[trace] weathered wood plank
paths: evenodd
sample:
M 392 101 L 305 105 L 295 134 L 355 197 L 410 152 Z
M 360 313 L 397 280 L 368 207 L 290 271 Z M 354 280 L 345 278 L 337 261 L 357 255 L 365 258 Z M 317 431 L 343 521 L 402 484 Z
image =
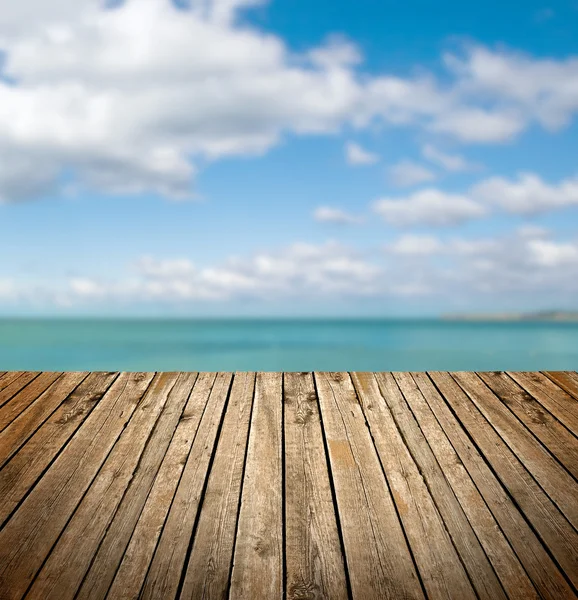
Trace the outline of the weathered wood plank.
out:
M 2 386 L 0 388 L 0 407 L 2 407 L 11 400 L 14 395 L 15 395 L 33 380 L 39 376 L 40 372 L 27 372 L 20 371 L 16 372 L 8 373 L 3 378 Z
M 568 394 L 572 396 L 578 401 L 578 375 L 576 372 L 560 371 L 546 371 L 542 373 L 556 384 L 560 388 L 564 390 Z
M 455 380 L 447 373 L 436 372 L 429 374 L 437 387 L 441 391 L 463 426 L 484 455 L 501 482 L 517 503 L 574 585 L 578 585 L 578 538 L 576 532 L 562 514 L 529 473 L 515 455 L 486 420 Z M 547 577 L 551 575 L 554 569 L 548 569 Z M 446 432 L 450 436 L 449 428 Z
M 387 404 L 382 397 L 374 375 L 367 373 L 353 373 L 352 378 L 392 494 L 428 598 L 476 598 L 476 595 L 420 472 L 403 440 Z M 505 599 L 500 585 L 496 581 L 498 593 Z M 397 400 L 390 396 L 390 402 Z
M 236 373 L 234 378 L 229 401 L 208 482 L 182 589 L 179 598 L 183 600 L 187 598 L 219 599 L 226 598 L 230 579 L 235 538 L 250 420 L 252 408 L 255 383 L 255 373 Z
M 8 461 L 33 434 L 44 421 L 74 390 L 86 377 L 88 373 L 73 372 L 64 374 L 60 377 L 30 405 L 5 427 L 0 433 L 0 468 Z
M 534 437 L 525 427 L 521 427 L 519 421 L 482 381 L 475 373 L 460 372 L 453 375 L 455 379 L 503 440 L 554 502 L 574 527 L 578 529 L 578 504 L 573 488 L 575 483 L 571 476 Z
M 349 375 L 342 373 L 315 373 L 321 411 L 322 421 L 325 432 L 336 496 L 350 582 L 354 598 L 366 600 L 376 599 L 423 598 L 423 593 L 386 480 Z
M 479 373 L 481 378 L 504 404 L 510 408 L 526 426 L 566 468 L 574 477 L 578 479 L 578 439 L 549 412 L 543 409 L 542 405 L 504 373 Z
M 140 401 L 152 378 L 153 374 L 135 373 L 120 376 L 85 422 L 25 500 L 0 533 L 0 589 L 6 590 L 5 599 L 20 598 L 35 576 L 82 497 Z
M 7 372 L 2 372 L 0 379 L 0 392 L 2 392 L 6 387 L 10 385 L 16 380 L 26 373 L 26 371 L 11 371 Z M 38 375 L 38 373 L 34 373 L 34 375 Z
M 346 575 L 331 489 L 315 388 L 312 373 L 285 373 L 284 378 L 284 421 L 285 455 L 286 546 L 286 597 L 290 600 L 309 598 L 344 599 L 348 598 Z
M 0 471 L 0 526 L 1 526 L 59 452 L 71 437 L 117 377 L 117 373 L 93 373 L 88 376 L 59 407 L 40 428 Z
M 117 572 L 112 583 L 107 597 L 116 600 L 126 600 L 139 597 L 140 593 L 171 505 L 198 430 L 199 424 L 204 413 L 208 399 L 216 378 L 216 373 L 200 373 L 197 379 L 150 492 Z M 78 599 L 93 598 L 101 598 L 97 586 L 82 586 Z
M 574 397 L 567 393 L 547 377 L 539 373 L 528 373 L 508 372 L 508 375 L 537 400 L 545 409 L 549 411 L 575 435 L 578 435 L 578 403 Z
M 255 394 L 248 447 L 231 582 L 230 599 L 282 598 L 284 585 L 283 578 L 282 451 L 282 375 L 278 373 L 258 373 L 255 386 Z
M 151 389 L 151 393 L 160 400 L 163 395 L 167 396 L 163 409 L 147 442 L 134 473 L 111 522 L 108 526 L 76 598 L 104 598 L 116 573 L 149 493 L 176 428 L 197 377 L 197 373 L 180 373 L 173 386 L 169 383 L 165 386 Z M 114 448 L 120 447 L 121 439 Z M 112 495 L 109 488 L 106 495 Z M 118 470 L 114 476 L 118 479 Z
M 141 599 L 158 599 L 169 600 L 176 597 L 186 562 L 195 523 L 202 498 L 202 494 L 224 409 L 226 405 L 232 377 L 231 373 L 219 373 L 217 377 L 204 412 L 169 513 L 140 595 Z
M 446 464 L 440 465 L 430 445 L 430 439 L 440 435 L 446 447 L 450 445 L 440 429 L 434 429 L 428 420 L 418 423 L 410 408 L 424 401 L 410 373 L 376 373 L 376 377 L 384 400 L 388 406 L 421 473 L 447 528 L 449 534 L 479 597 L 490 599 L 505 598 L 504 589 L 515 598 L 537 598 L 535 590 L 505 538 L 496 534 L 500 531 L 484 502 L 454 452 Z M 468 513 L 464 511 L 449 482 L 457 485 L 462 497 L 472 504 Z M 470 513 L 476 515 L 481 512 L 481 517 L 472 523 L 467 519 Z M 492 548 L 497 540 L 497 547 L 492 554 Z M 478 523 L 478 528 L 474 530 L 474 523 Z
M 5 428 L 19 415 L 54 383 L 63 373 L 55 373 L 49 372 L 47 373 L 42 373 L 35 378 L 19 392 L 10 399 L 10 401 L 0 408 L 0 432 Z
M 156 375 L 143 398 L 82 500 L 34 581 L 26 597 L 41 600 L 65 600 L 74 598 L 84 576 L 132 479 L 138 485 L 146 465 L 147 457 L 141 456 L 150 435 L 151 448 L 154 453 L 152 444 L 163 443 L 162 437 L 166 432 L 166 421 L 174 420 L 170 410 L 164 412 L 171 391 L 177 381 L 177 373 L 162 373 Z M 162 435 L 154 435 L 153 430 L 156 424 L 160 425 L 155 429 Z M 157 423 L 165 414 L 169 417 Z
M 451 413 L 425 374 L 395 373 L 395 379 L 415 419 L 410 419 L 402 410 L 398 422 L 406 440 L 418 460 L 423 460 L 421 469 L 456 546 L 480 597 L 490 597 L 495 587 L 495 578 L 488 568 L 488 558 L 508 597 L 517 600 L 536 599 L 538 595 L 527 574 L 477 487 L 484 488 L 485 478 L 491 478 L 491 484 L 498 487 L 504 498 L 505 493 L 480 457 L 470 450 L 468 439 L 457 423 L 453 427 L 455 448 L 446 435 L 440 424 Z M 483 462 L 476 471 L 477 477 L 474 483 L 457 451 L 467 453 L 470 463 L 478 467 L 476 460 Z M 378 379 L 389 384 L 383 389 L 386 400 L 395 393 L 391 374 L 383 375 L 378 374 Z M 424 397 L 425 392 L 429 398 L 435 394 L 434 403 L 438 409 L 439 423 Z M 435 464 L 431 464 L 430 451 L 434 456 Z M 427 456 L 427 461 L 419 458 L 423 455 Z M 425 389 L 419 389 L 416 381 Z M 475 533 L 471 539 L 471 528 Z M 536 538 L 534 543 L 541 545 Z
M 578 464 L 578 375 L 574 373 L 378 373 L 198 374 L 54 373 L 0 372 L 0 553 L 0 598 L 114 599 L 159 598 L 363 598 L 478 598 L 482 600 L 575 598 L 578 588 L 578 508 L 576 504 Z

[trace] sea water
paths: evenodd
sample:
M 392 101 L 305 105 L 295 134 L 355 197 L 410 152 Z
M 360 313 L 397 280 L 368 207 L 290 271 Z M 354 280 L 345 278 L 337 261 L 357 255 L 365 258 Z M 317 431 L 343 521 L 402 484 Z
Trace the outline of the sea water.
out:
M 268 371 L 353 370 L 383 371 L 432 370 L 578 370 L 578 323 L 546 322 L 469 322 L 437 320 L 393 320 L 237 319 L 186 320 L 54 319 L 0 319 L 0 370 L 22 370 L 237 371 L 255 370 Z

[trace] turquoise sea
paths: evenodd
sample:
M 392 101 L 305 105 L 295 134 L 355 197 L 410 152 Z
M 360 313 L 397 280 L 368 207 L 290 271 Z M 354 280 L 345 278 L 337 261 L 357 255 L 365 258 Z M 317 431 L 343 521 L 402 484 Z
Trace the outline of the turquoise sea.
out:
M 0 319 L 0 370 L 262 370 L 267 371 L 350 370 L 578 370 L 578 323 L 532 322 L 452 322 L 440 320 L 287 320 L 231 320 L 112 320 Z

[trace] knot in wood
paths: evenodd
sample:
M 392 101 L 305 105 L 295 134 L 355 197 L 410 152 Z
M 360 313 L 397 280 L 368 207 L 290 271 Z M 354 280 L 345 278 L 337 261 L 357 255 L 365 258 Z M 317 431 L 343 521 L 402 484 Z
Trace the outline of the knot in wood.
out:
M 301 581 L 293 584 L 292 585 L 289 591 L 289 600 L 316 600 L 321 597 L 318 593 L 319 589 L 316 583 L 310 582 Z

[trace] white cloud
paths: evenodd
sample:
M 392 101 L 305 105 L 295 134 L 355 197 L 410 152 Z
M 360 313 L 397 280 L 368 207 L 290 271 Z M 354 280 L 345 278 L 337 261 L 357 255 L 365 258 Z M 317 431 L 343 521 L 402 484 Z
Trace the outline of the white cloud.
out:
M 554 307 L 561 297 L 574 297 L 578 290 L 578 240 L 556 240 L 543 231 L 536 231 L 534 237 L 529 229 L 523 231 L 514 231 L 499 237 L 484 237 L 467 239 L 460 237 L 444 239 L 429 235 L 403 235 L 376 254 L 362 254 L 352 248 L 332 242 L 318 245 L 299 243 L 275 251 L 261 252 L 252 256 L 231 258 L 220 264 L 195 267 L 189 259 L 180 258 L 164 260 L 148 257 L 137 263 L 137 270 L 125 279 L 106 283 L 87 279 L 81 283 L 77 282 L 67 291 L 69 304 L 102 302 L 190 304 L 206 301 L 221 303 L 244 298 L 270 302 L 297 297 L 303 304 L 315 298 L 385 298 L 393 296 L 438 296 L 450 299 L 456 295 L 468 295 L 472 299 L 480 293 L 497 297 L 501 294 L 530 293 L 543 294 Z
M 458 76 L 460 92 L 469 97 L 479 95 L 485 98 L 497 98 L 512 111 L 518 114 L 519 126 L 525 121 L 534 120 L 549 128 L 555 129 L 567 124 L 578 109 L 578 57 L 571 57 L 562 60 L 540 59 L 509 51 L 493 51 L 480 45 L 470 48 L 465 57 L 461 58 L 451 55 L 446 55 L 446 64 Z
M 479 143 L 505 142 L 511 139 L 523 131 L 526 126 L 526 122 L 522 116 L 513 111 L 502 112 L 498 111 L 489 111 L 481 108 L 465 107 L 456 107 L 455 110 L 445 112 L 430 124 L 430 129 L 435 132 L 447 134 L 464 142 Z
M 0 160 L 0 198 L 7 201 L 36 197 L 57 187 L 64 169 L 75 174 L 82 184 L 117 193 L 157 192 L 164 195 L 188 196 L 195 171 L 192 161 L 214 160 L 224 156 L 261 153 L 277 143 L 286 130 L 301 134 L 332 133 L 359 110 L 362 87 L 352 69 L 353 47 L 349 43 L 333 41 L 303 57 L 294 57 L 279 38 L 237 24 L 229 12 L 242 3 L 218 1 L 195 3 L 189 11 L 175 9 L 167 0 L 135 0 L 113 10 L 103 10 L 80 1 L 81 9 L 63 3 L 62 10 L 44 23 L 18 27 L 5 21 L 0 45 L 7 53 L 4 75 L 15 78 L 16 86 L 0 82 L 0 155 L 17 162 L 30 177 L 12 177 L 13 169 Z
M 348 164 L 356 166 L 361 165 L 371 165 L 377 163 L 379 160 L 379 156 L 366 150 L 356 143 L 352 142 L 348 142 L 345 147 L 345 153 Z
M 227 156 L 264 153 L 289 133 L 303 135 L 333 134 L 349 126 L 361 129 L 378 121 L 440 132 L 466 142 L 492 142 L 512 139 L 534 121 L 548 127 L 559 127 L 569 122 L 578 109 L 577 59 L 544 60 L 478 47 L 466 48 L 462 57 L 446 57 L 449 78 L 439 79 L 428 73 L 403 77 L 363 72 L 360 53 L 353 43 L 336 38 L 300 54 L 293 53 L 279 37 L 242 23 L 238 11 L 259 4 L 260 0 L 192 0 L 190 10 L 177 9 L 167 0 L 131 0 L 116 8 L 103 10 L 103 2 L 87 0 L 21 0 L 4 4 L 0 16 L 0 48 L 6 55 L 0 78 L 0 200 L 13 201 L 59 193 L 74 175 L 77 184 L 115 193 L 153 192 L 168 196 L 189 197 L 197 166 Z M 375 157 L 360 147 L 352 160 L 367 163 Z
M 389 177 L 396 186 L 403 187 L 412 186 L 427 182 L 434 181 L 437 177 L 435 173 L 426 167 L 411 161 L 406 160 L 398 163 L 390 167 L 388 171 Z
M 406 256 L 431 256 L 440 252 L 443 248 L 443 244 L 436 237 L 424 235 L 409 234 L 401 237 L 391 244 L 387 249 L 394 254 Z
M 106 287 L 94 280 L 88 277 L 80 277 L 71 279 L 69 283 L 72 294 L 73 295 L 79 298 L 92 299 L 107 297 L 107 291 Z
M 493 206 L 518 215 L 530 215 L 574 206 L 578 206 L 578 178 L 565 179 L 556 184 L 547 184 L 534 174 L 526 173 L 518 176 L 517 180 L 510 180 L 499 177 L 493 177 L 482 180 L 472 185 L 464 194 L 453 194 L 434 188 L 423 189 L 407 196 L 381 198 L 374 203 L 373 208 L 389 224 L 400 226 L 424 225 L 439 226 L 455 225 L 470 220 L 488 216 Z M 547 231 L 533 227 L 527 227 L 525 232 L 521 229 L 520 234 L 529 237 L 537 237 L 538 230 L 544 236 Z
M 320 222 L 343 224 L 358 224 L 362 222 L 362 218 L 351 214 L 341 209 L 325 206 L 317 208 L 314 213 L 314 219 Z
M 48 283 L 12 280 L 0 283 L 1 305 L 45 306 L 85 307 L 91 311 L 100 306 L 112 307 L 163 306 L 169 307 L 222 306 L 232 302 L 267 302 L 272 308 L 278 302 L 297 301 L 303 308 L 316 301 L 373 299 L 437 297 L 450 305 L 458 297 L 467 305 L 474 304 L 484 297 L 496 302 L 519 298 L 525 307 L 532 301 L 537 308 L 571 306 L 578 294 L 578 239 L 557 239 L 547 232 L 526 228 L 511 231 L 497 237 L 445 238 L 428 235 L 403 235 L 382 249 L 362 252 L 333 242 L 318 245 L 299 243 L 273 251 L 263 251 L 247 257 L 232 257 L 220 263 L 197 265 L 188 257 L 162 258 L 148 256 L 131 264 L 129 270 L 114 279 L 106 280 L 85 275 L 72 278 L 64 286 L 57 277 Z
M 555 267 L 567 265 L 578 265 L 578 243 L 558 243 L 547 240 L 538 239 L 530 240 L 528 245 L 531 255 L 537 264 L 547 267 Z
M 450 172 L 459 172 L 473 170 L 478 167 L 474 164 L 469 162 L 462 156 L 458 154 L 448 154 L 440 150 L 432 144 L 427 144 L 422 147 L 422 153 L 424 158 Z
M 533 214 L 573 206 L 578 206 L 578 178 L 566 179 L 561 181 L 557 184 L 547 184 L 537 175 L 530 173 L 521 173 L 515 181 L 499 177 L 493 177 L 482 181 L 472 187 L 470 191 L 472 197 L 489 204 L 497 206 L 515 214 Z
M 436 189 L 431 188 L 416 192 L 406 197 L 390 198 L 384 198 L 375 202 L 373 208 L 387 222 L 393 225 L 400 226 L 428 225 L 435 226 L 443 226 L 456 225 L 465 221 L 482 217 L 486 215 L 487 211 L 485 207 L 466 196 L 446 193 Z
M 275 299 L 291 297 L 309 298 L 319 296 L 361 296 L 376 293 L 376 282 L 380 277 L 380 268 L 350 249 L 335 243 L 316 245 L 299 243 L 275 252 L 260 253 L 248 258 L 233 257 L 219 265 L 195 267 L 191 261 L 183 258 L 160 260 L 150 256 L 140 259 L 132 276 L 122 281 L 104 282 L 86 278 L 73 279 L 70 283 L 69 292 L 72 303 L 87 300 L 109 301 L 134 303 L 156 301 L 166 302 L 170 304 L 209 300 L 226 301 L 245 297 L 261 299 Z

